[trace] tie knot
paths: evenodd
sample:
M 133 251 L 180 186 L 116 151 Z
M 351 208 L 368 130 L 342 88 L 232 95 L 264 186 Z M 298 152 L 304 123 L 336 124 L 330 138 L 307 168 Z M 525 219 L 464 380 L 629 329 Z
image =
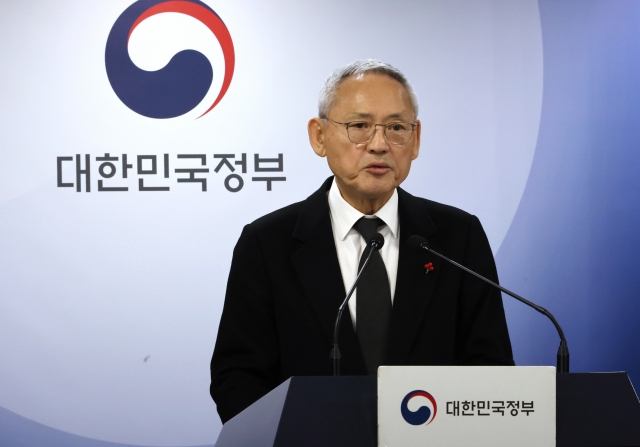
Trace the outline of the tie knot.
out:
M 368 244 L 374 235 L 378 232 L 378 228 L 386 224 L 379 218 L 370 218 L 362 217 L 355 223 L 353 227 L 362 235 L 366 242 Z

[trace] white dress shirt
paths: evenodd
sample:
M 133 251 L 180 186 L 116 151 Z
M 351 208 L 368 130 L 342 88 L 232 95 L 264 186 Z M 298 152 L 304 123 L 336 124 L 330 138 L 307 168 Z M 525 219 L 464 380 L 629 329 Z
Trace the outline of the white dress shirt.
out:
M 348 292 L 356 279 L 360 258 L 367 244 L 364 239 L 352 226 L 363 216 L 370 218 L 380 218 L 386 225 L 379 230 L 385 240 L 384 245 L 380 251 L 388 275 L 392 304 L 394 297 L 396 284 L 399 254 L 398 196 L 396 190 L 384 206 L 372 216 L 366 216 L 347 203 L 342 196 L 335 180 L 334 181 L 328 195 L 328 201 L 330 209 L 332 229 L 345 290 Z M 349 300 L 349 308 L 354 327 L 356 326 L 356 311 L 357 289 Z

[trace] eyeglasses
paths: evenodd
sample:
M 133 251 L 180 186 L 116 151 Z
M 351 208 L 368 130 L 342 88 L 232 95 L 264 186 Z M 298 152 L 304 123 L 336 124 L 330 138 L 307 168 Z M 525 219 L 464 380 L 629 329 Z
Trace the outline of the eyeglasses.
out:
M 353 143 L 358 144 L 368 143 L 373 138 L 378 126 L 383 126 L 384 130 L 384 135 L 390 144 L 400 145 L 408 143 L 412 136 L 416 124 L 401 122 L 394 122 L 386 124 L 377 124 L 364 121 L 340 122 L 327 118 L 322 118 L 337 124 L 345 126 L 349 140 Z

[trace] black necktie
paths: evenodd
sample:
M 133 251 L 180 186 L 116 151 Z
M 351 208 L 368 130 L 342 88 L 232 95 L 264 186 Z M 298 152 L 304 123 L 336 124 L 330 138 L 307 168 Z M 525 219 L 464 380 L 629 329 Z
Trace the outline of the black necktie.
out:
M 387 336 L 391 311 L 391 303 L 390 286 L 385 265 L 379 252 L 375 251 L 372 255 L 368 265 L 362 274 L 357 290 L 356 317 L 356 332 L 364 358 L 365 364 L 369 375 L 376 375 L 378 366 L 383 363 L 387 344 Z M 377 218 L 371 219 L 363 217 L 354 224 L 354 228 L 360 233 L 368 244 L 373 236 L 378 232 L 378 227 L 384 225 L 383 221 Z M 359 272 L 370 250 L 365 249 L 360 260 L 358 270 Z

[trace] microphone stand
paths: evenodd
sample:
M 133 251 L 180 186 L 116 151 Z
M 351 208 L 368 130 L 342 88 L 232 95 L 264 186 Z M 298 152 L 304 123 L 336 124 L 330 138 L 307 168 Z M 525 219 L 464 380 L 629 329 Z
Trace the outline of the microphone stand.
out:
M 567 342 L 562 329 L 556 319 L 550 312 L 541 306 L 535 304 L 507 289 L 458 263 L 435 251 L 430 248 L 426 241 L 420 243 L 419 247 L 435 255 L 461 269 L 486 282 L 512 297 L 533 308 L 549 318 L 555 326 L 561 340 L 557 355 L 557 373 L 569 373 L 569 352 Z
M 361 276 L 369 262 L 373 253 L 381 248 L 384 242 L 381 244 L 379 240 L 373 239 L 370 245 L 370 251 L 361 268 L 353 285 L 339 308 L 334 328 L 333 347 L 329 356 L 332 358 L 333 368 L 333 376 L 340 376 L 340 368 L 341 354 L 338 345 L 338 340 L 339 328 L 343 312 L 356 288 Z

